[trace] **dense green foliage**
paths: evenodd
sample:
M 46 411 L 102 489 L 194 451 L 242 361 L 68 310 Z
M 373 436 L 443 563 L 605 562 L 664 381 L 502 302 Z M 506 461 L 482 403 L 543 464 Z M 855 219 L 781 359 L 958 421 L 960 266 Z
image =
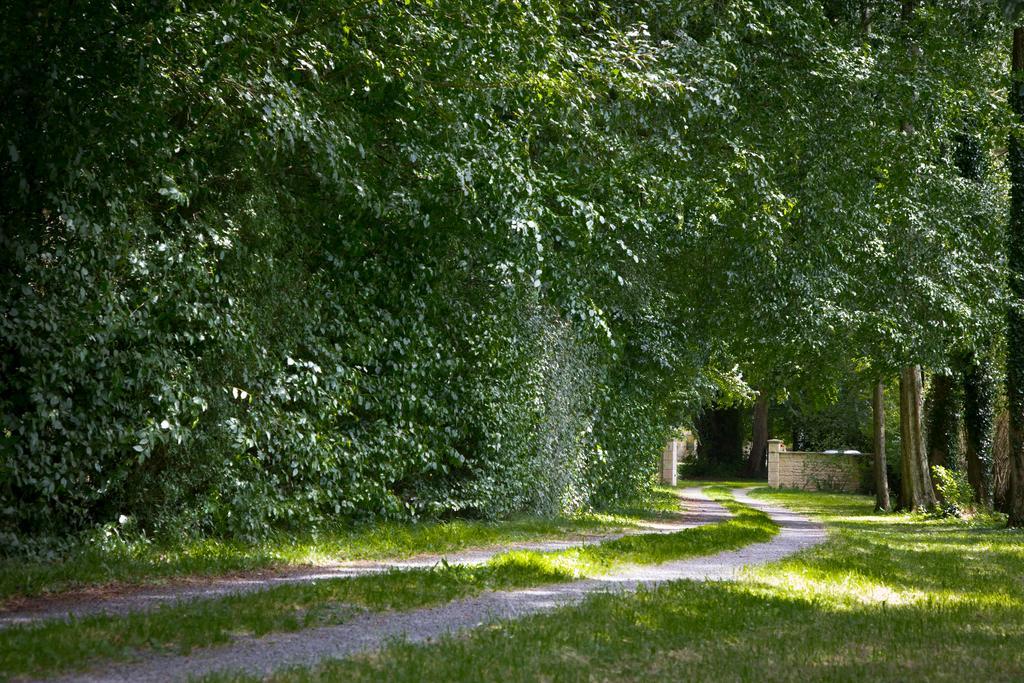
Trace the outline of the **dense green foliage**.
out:
M 940 507 L 943 513 L 952 516 L 964 516 L 973 513 L 977 508 L 975 500 L 976 493 L 963 470 L 952 469 L 936 464 L 932 469 L 932 475 L 940 501 Z
M 869 387 L 855 377 L 850 377 L 827 392 L 819 391 L 818 396 L 811 397 L 795 395 L 775 408 L 771 415 L 773 430 L 794 450 L 818 451 L 851 449 L 869 453 L 873 450 L 869 431 L 871 426 L 871 406 L 867 399 Z M 893 434 L 898 440 L 898 428 Z
M 271 526 L 315 527 L 331 517 L 388 518 L 569 510 L 635 498 L 650 488 L 658 452 L 679 410 L 714 395 L 736 366 L 761 385 L 836 368 L 853 356 L 881 368 L 936 358 L 953 343 L 968 348 L 1000 307 L 1000 235 L 992 227 L 1006 200 L 997 173 L 969 182 L 958 173 L 956 151 L 967 120 L 979 136 L 978 154 L 990 157 L 1005 113 L 987 98 L 1000 84 L 998 10 L 987 3 L 933 2 L 907 26 L 891 3 L 873 3 L 867 26 L 853 4 L 751 0 L 737 3 L 461 2 L 193 2 L 142 0 L 135 3 L 10 3 L 1 12 L 0 162 L 0 532 L 6 550 L 29 536 L 73 530 L 126 517 L 149 534 L 189 530 L 255 537 Z
M 150 528 L 184 505 L 194 527 L 246 535 L 272 523 L 309 524 L 334 513 L 391 517 L 464 511 L 489 516 L 522 509 L 558 510 L 637 494 L 646 485 L 667 420 L 657 396 L 671 359 L 660 291 L 630 273 L 647 269 L 649 210 L 665 197 L 646 198 L 647 172 L 618 172 L 640 163 L 635 107 L 666 89 L 649 71 L 642 38 L 628 40 L 610 28 L 593 45 L 557 6 L 400 7 L 338 3 L 314 13 L 249 3 L 209 6 L 148 3 L 125 12 L 113 5 L 27 13 L 24 33 L 5 58 L 7 87 L 33 82 L 8 103 L 10 151 L 3 193 L 18 200 L 6 211 L 3 338 L 4 468 L 0 479 L 7 530 L 36 531 L 136 514 Z

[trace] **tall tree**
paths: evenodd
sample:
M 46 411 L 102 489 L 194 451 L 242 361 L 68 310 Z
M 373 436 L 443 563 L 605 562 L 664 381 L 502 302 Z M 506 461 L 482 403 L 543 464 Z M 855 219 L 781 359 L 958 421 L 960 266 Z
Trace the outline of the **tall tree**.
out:
M 992 435 L 994 424 L 994 405 L 995 391 L 991 365 L 986 351 L 981 353 L 973 350 L 962 353 L 956 364 L 962 381 L 961 405 L 965 437 L 964 458 L 968 480 L 974 491 L 976 503 L 988 506 L 992 504 L 992 488 L 993 446 Z M 978 137 L 968 127 L 956 138 L 955 162 L 961 176 L 976 186 L 982 183 L 984 175 L 985 153 Z M 980 348 L 989 346 L 987 340 Z
M 901 493 L 900 506 L 908 510 L 930 510 L 936 506 L 937 499 L 930 475 L 926 450 L 923 437 L 922 420 L 923 404 L 921 367 L 916 365 L 905 367 L 901 372 L 900 383 L 901 463 Z
M 965 458 L 968 479 L 975 493 L 975 501 L 985 505 L 992 505 L 993 431 L 995 414 L 994 405 L 995 391 L 990 362 L 976 353 L 972 352 L 964 355 L 963 364 L 964 410 L 965 444 Z
M 890 500 L 888 483 L 885 440 L 885 421 L 884 384 L 880 381 L 874 385 L 872 406 L 873 410 L 873 442 L 874 446 L 873 467 L 876 501 L 876 511 L 887 511 L 890 507 Z
M 1009 429 L 1010 485 L 1008 505 L 1008 525 L 1012 527 L 1024 527 L 1024 315 L 1019 307 L 1024 297 L 1024 142 L 1018 129 L 1014 128 L 1010 132 L 1008 156 L 1010 173 L 1011 199 L 1007 238 L 1007 254 L 1011 300 L 1007 315 L 1007 393 L 1009 412 Z M 1013 32 L 1009 102 L 1016 127 L 1024 125 L 1024 27 L 1016 27 Z
M 900 380 L 901 470 L 902 474 L 900 503 L 903 508 L 912 510 L 931 509 L 937 502 L 928 467 L 928 460 L 923 435 L 923 403 L 921 367 L 916 364 L 902 367 Z M 913 71 L 922 51 L 912 36 L 911 25 L 916 9 L 916 0 L 902 0 L 900 14 L 906 36 L 909 71 Z M 914 136 L 915 128 L 908 111 L 901 124 L 902 131 L 909 136 Z
M 939 466 L 950 468 L 956 468 L 960 407 L 959 393 L 953 373 L 943 369 L 932 376 L 928 402 L 928 419 L 927 440 L 929 468 Z

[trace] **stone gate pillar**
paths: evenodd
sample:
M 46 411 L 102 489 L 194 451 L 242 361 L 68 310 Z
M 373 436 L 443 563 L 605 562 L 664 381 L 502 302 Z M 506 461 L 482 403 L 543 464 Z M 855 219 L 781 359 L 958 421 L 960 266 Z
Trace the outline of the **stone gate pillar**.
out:
M 670 439 L 663 452 L 661 466 L 661 483 L 666 485 L 677 486 L 677 472 L 679 449 L 679 442 L 675 439 Z
M 768 480 L 769 486 L 777 488 L 781 487 L 780 460 L 780 456 L 782 441 L 777 439 L 770 439 L 768 442 Z

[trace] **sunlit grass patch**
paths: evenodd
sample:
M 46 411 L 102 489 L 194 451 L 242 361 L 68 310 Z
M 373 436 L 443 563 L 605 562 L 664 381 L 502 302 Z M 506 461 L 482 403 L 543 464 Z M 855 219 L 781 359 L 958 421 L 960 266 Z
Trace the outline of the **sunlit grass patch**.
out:
M 738 548 L 753 543 L 767 541 L 778 532 L 778 528 L 765 513 L 735 501 L 725 487 L 710 487 L 706 490 L 711 498 L 718 501 L 732 513 L 733 517 L 729 520 L 697 527 L 674 533 L 655 533 L 631 535 L 596 545 L 580 546 L 552 553 L 516 552 L 516 556 L 524 557 L 542 555 L 559 568 L 579 576 L 606 573 L 628 564 L 654 564 Z
M 748 570 L 747 577 L 782 592 L 828 605 L 833 609 L 855 610 L 870 603 L 887 607 L 913 605 L 936 609 L 957 606 L 984 608 L 988 606 L 1024 607 L 1019 594 L 1000 589 L 1001 583 L 1016 570 L 1024 572 L 1024 544 L 1019 533 L 1002 531 L 1000 519 L 979 517 L 967 521 L 917 514 L 875 513 L 872 499 L 863 496 L 763 490 L 755 495 L 819 517 L 829 523 L 830 543 L 789 558 L 770 567 Z

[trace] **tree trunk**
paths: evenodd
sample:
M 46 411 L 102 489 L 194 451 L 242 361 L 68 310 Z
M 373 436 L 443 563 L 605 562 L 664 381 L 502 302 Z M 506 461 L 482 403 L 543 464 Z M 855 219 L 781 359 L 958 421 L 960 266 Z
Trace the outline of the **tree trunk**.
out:
M 865 37 L 869 36 L 872 17 L 870 9 L 868 6 L 867 0 L 860 0 L 859 11 L 859 20 L 861 35 Z
M 975 502 L 989 508 L 993 502 L 992 491 L 994 406 L 995 389 L 989 361 L 972 350 L 961 355 L 958 364 L 961 377 L 962 396 L 961 401 L 965 437 L 964 458 L 968 480 L 974 492 Z M 985 149 L 971 126 L 965 126 L 964 131 L 956 137 L 955 162 L 961 177 L 978 184 L 983 180 Z
M 923 423 L 922 418 L 923 406 L 921 369 L 918 364 L 902 368 L 900 376 L 901 481 L 900 507 L 909 510 L 931 510 L 937 502 L 929 470 L 926 448 L 923 438 Z M 907 53 L 910 60 L 908 78 L 912 78 L 916 62 L 920 54 L 920 48 L 913 39 L 911 23 L 916 9 L 916 0 L 902 0 L 900 14 L 906 28 Z M 910 102 L 901 126 L 902 131 L 909 135 L 915 132 L 911 114 L 914 105 Z
M 938 504 L 928 467 L 928 460 L 923 437 L 922 414 L 923 410 L 921 369 L 919 364 L 902 368 L 900 379 L 900 394 L 901 398 L 900 413 L 901 437 L 901 471 L 902 475 L 900 504 L 903 509 L 925 511 L 933 509 Z
M 872 405 L 873 411 L 873 425 L 874 459 L 873 464 L 877 511 L 888 511 L 890 506 L 885 443 L 885 421 L 884 384 L 880 381 L 875 385 Z
M 965 443 L 965 459 L 968 479 L 975 493 L 975 501 L 987 507 L 993 503 L 992 484 L 994 453 L 993 447 L 994 403 L 995 389 L 988 360 L 979 358 L 975 353 L 968 353 L 963 360 L 964 409 Z
M 1010 509 L 1009 500 L 1009 469 L 1009 411 L 1004 409 L 997 415 L 993 432 L 993 457 L 992 482 L 993 508 L 997 511 L 1008 514 Z
M 959 420 L 958 398 L 953 375 L 947 372 L 934 374 L 931 384 L 929 403 L 928 430 L 927 434 L 929 467 L 940 466 L 955 470 L 957 463 Z
M 1009 283 L 1012 299 L 1008 312 L 1007 347 L 1007 393 L 1009 413 L 1009 468 L 1008 525 L 1012 527 L 1024 527 L 1024 319 L 1017 305 L 1024 296 L 1024 145 L 1015 132 L 1011 130 L 1008 153 L 1010 172 L 1011 206 L 1007 236 L 1007 262 L 1009 273 Z M 1014 123 L 1024 123 L 1024 65 L 1024 27 L 1014 28 L 1011 69 L 1010 100 Z
M 755 477 L 759 477 L 763 475 L 765 468 L 765 460 L 767 452 L 768 430 L 768 400 L 767 391 L 761 390 L 755 403 L 753 412 L 752 441 L 748 462 L 748 472 Z

